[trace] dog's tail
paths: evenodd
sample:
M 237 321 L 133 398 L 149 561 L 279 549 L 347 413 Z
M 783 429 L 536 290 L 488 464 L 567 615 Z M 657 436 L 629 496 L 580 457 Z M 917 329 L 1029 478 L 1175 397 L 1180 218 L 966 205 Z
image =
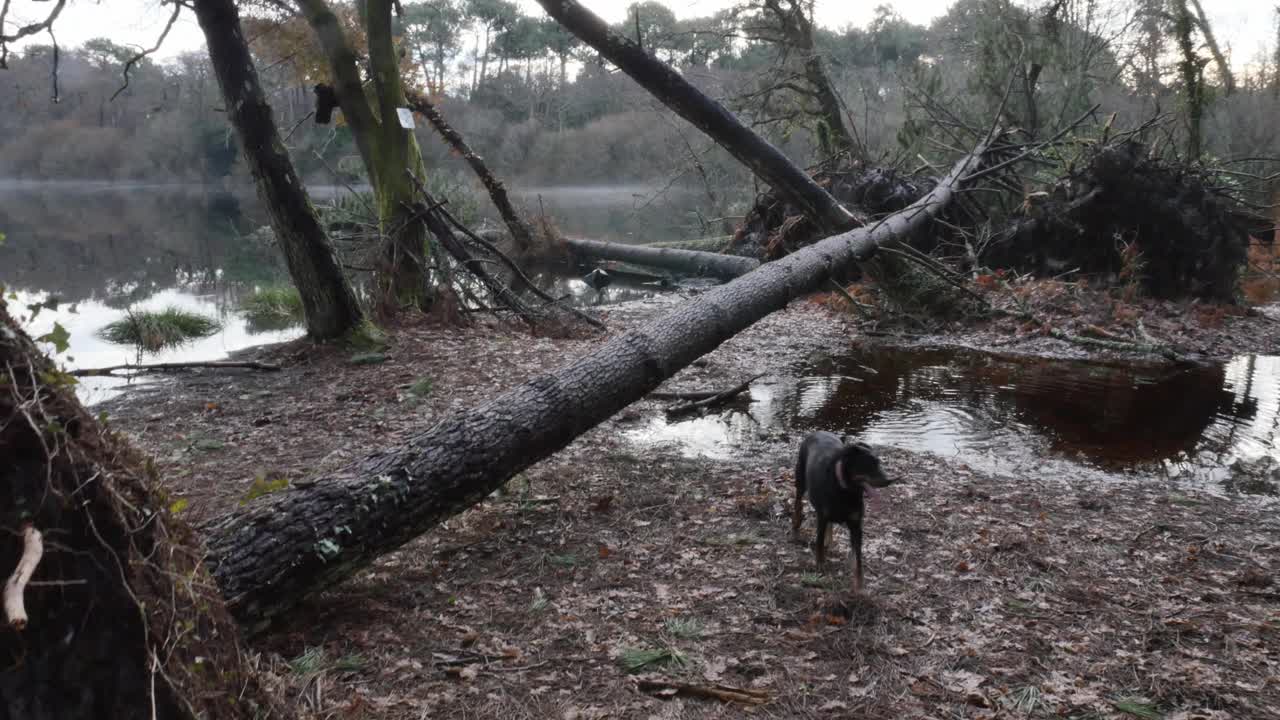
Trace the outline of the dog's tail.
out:
M 795 481 L 796 491 L 792 515 L 792 530 L 793 536 L 798 534 L 803 518 L 803 507 L 802 502 L 806 489 L 806 467 L 807 445 L 802 442 L 798 457 L 795 472 Z

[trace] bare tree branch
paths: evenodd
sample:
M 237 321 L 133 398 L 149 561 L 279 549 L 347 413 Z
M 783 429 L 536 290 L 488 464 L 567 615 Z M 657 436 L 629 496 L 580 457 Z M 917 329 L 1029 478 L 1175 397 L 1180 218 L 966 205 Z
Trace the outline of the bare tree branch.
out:
M 56 20 L 66 5 L 67 0 L 59 0 L 44 21 L 20 27 L 13 35 L 4 35 L 0 28 L 0 43 L 9 43 L 48 30 Z M 5 15 L 10 3 L 6 0 L 4 7 Z
M 3 6 L 0 6 L 0 69 L 7 69 L 8 44 L 44 31 L 51 31 L 52 26 L 66 5 L 67 0 L 59 0 L 43 21 L 20 27 L 11 35 L 4 34 L 4 23 L 10 7 L 10 0 L 4 0 Z M 55 100 L 56 98 L 56 81 L 55 83 Z M 56 42 L 55 44 L 55 58 L 56 56 Z
M 181 4 L 174 2 L 174 9 L 163 30 L 153 47 L 142 51 L 127 61 L 123 69 L 123 85 L 111 96 L 110 101 L 114 101 L 117 97 L 128 88 L 130 79 L 130 71 L 133 66 L 152 54 L 158 51 L 167 37 L 177 20 L 182 8 Z

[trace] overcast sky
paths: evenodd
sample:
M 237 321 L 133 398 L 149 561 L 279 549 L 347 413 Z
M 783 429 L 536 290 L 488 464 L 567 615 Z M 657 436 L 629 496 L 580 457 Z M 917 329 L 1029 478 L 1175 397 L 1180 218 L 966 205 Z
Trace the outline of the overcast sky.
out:
M 106 36 L 120 43 L 151 47 L 170 13 L 155 0 L 71 0 L 55 27 L 59 44 L 75 45 L 94 37 Z M 1232 49 L 1233 63 L 1238 66 L 1253 60 L 1267 47 L 1274 32 L 1274 0 L 1203 0 L 1220 42 Z M 863 25 L 871 18 L 874 7 L 886 0 L 816 0 L 819 23 L 835 28 L 850 24 Z M 192 14 L 184 12 L 158 57 L 170 58 L 184 51 L 203 48 L 203 38 Z M 950 5 L 949 0 L 901 0 L 893 4 L 899 13 L 910 21 L 926 24 Z M 33 0 L 13 0 L 6 30 L 12 32 L 15 25 L 42 19 L 53 3 Z M 680 0 L 670 3 L 678 17 L 706 15 L 731 4 L 733 0 Z M 584 0 L 585 5 L 612 22 L 621 20 L 631 0 Z M 532 0 L 517 0 L 529 14 L 542 15 L 541 8 Z M 47 42 L 47 35 L 42 35 L 36 42 Z

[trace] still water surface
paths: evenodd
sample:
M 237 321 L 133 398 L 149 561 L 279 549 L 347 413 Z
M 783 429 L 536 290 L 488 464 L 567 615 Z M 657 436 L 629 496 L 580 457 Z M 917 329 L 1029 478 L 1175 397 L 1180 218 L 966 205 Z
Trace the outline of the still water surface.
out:
M 131 309 L 160 310 L 171 306 L 217 318 L 224 325 L 221 332 L 178 348 L 146 355 L 145 362 L 217 360 L 246 347 L 291 339 L 301 334 L 300 328 L 263 332 L 249 327 L 237 311 L 239 301 L 256 287 L 285 281 L 284 269 L 275 251 L 248 236 L 268 220 L 251 188 L 223 189 L 181 185 L 0 181 L 0 229 L 8 238 L 0 248 L 0 281 L 21 316 L 24 306 L 55 296 L 61 303 L 56 310 L 42 310 L 28 326 L 34 335 L 44 334 L 57 322 L 71 333 L 70 367 L 98 367 L 138 361 L 135 350 L 101 341 L 96 332 Z M 637 238 L 654 241 L 681 237 L 680 192 L 652 200 L 653 189 L 641 185 L 612 188 L 534 188 L 519 196 L 529 207 L 545 209 L 567 233 L 618 240 Z M 598 294 L 576 278 L 545 278 L 545 284 L 558 295 L 572 294 L 588 304 L 620 302 L 649 294 L 645 288 L 620 282 Z M 81 399 L 92 405 L 118 393 L 127 381 L 116 378 L 84 378 L 80 390 Z M 314 187 L 309 190 L 319 200 L 348 193 L 341 187 Z M 157 378 L 144 376 L 132 382 L 154 382 Z
M 801 433 L 819 429 L 855 435 L 872 443 L 954 457 L 986 472 L 1074 480 L 1105 479 L 1132 473 L 1159 476 L 1216 489 L 1229 479 L 1228 466 L 1237 460 L 1280 459 L 1280 356 L 1243 355 L 1222 366 L 1174 368 L 1004 357 L 968 351 L 849 348 L 845 353 L 798 361 L 787 373 L 753 383 L 749 401 L 716 415 L 670 423 L 659 417 L 631 433 L 636 441 L 674 444 L 690 456 L 727 457 L 766 438 L 797 442 Z
M 1278 458 L 1277 429 L 1280 425 L 1280 357 L 1243 355 L 1222 367 L 1161 369 L 1064 361 L 1018 360 L 966 352 L 867 350 L 852 348 L 841 354 L 797 361 L 786 373 L 753 384 L 750 401 L 714 415 L 669 424 L 660 418 L 630 434 L 636 441 L 673 443 L 692 456 L 728 457 L 764 437 L 794 442 L 803 431 L 823 429 L 859 435 L 872 442 L 955 457 L 989 471 L 1083 479 L 1135 472 L 1220 484 L 1234 459 Z M 232 192 L 186 187 L 92 183 L 0 184 L 0 228 L 9 238 L 0 248 L 0 281 L 17 299 L 17 310 L 53 295 L 63 302 L 56 311 L 42 311 L 28 326 L 38 336 L 59 322 L 71 333 L 71 367 L 96 367 L 137 361 L 136 351 L 99 340 L 96 332 L 131 308 L 158 310 L 171 305 L 219 318 L 224 328 L 214 336 L 143 358 L 150 362 L 218 359 L 244 347 L 296 338 L 300 329 L 255 332 L 237 312 L 238 301 L 254 288 L 285 278 L 276 253 L 247 236 L 266 219 L 251 189 Z M 531 189 L 519 195 L 528 208 L 547 210 L 566 233 L 622 241 L 651 241 L 689 237 L 692 198 L 676 194 L 651 202 L 648 187 Z M 545 278 L 555 294 L 572 293 L 586 304 L 617 302 L 646 296 L 652 289 L 619 282 L 598 296 L 578 279 Z M 81 388 L 82 399 L 93 404 L 121 391 L 126 380 L 86 377 Z M 335 188 L 315 188 L 312 194 L 325 198 L 345 191 Z

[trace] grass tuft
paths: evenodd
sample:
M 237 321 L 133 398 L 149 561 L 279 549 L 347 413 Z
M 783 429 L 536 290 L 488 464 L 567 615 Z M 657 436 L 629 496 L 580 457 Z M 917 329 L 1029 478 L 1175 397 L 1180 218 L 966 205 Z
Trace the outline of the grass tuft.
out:
M 684 656 L 672 648 L 625 648 L 619 658 L 621 664 L 629 672 L 637 672 L 651 666 L 673 665 L 679 667 L 684 666 L 687 662 Z
M 665 622 L 664 627 L 669 634 L 677 638 L 686 639 L 697 639 L 701 637 L 703 632 L 703 627 L 701 622 L 695 618 L 672 618 Z
M 326 657 L 323 649 L 319 647 L 307 647 L 303 653 L 289 661 L 289 667 L 295 673 L 301 675 L 307 675 L 318 671 L 323 668 L 326 663 Z
M 1160 720 L 1163 716 L 1156 706 L 1143 698 L 1117 698 L 1111 702 L 1112 706 L 1116 709 L 1127 714 L 1147 720 Z
M 213 335 L 221 329 L 221 324 L 214 319 L 171 306 L 161 311 L 132 311 L 123 319 L 110 323 L 99 331 L 99 336 L 108 342 L 124 345 L 132 345 L 150 352 L 181 346 L 193 340 Z
M 432 380 L 428 377 L 422 377 L 416 381 L 410 386 L 409 391 L 411 394 L 419 398 L 424 398 L 431 394 L 433 386 Z
M 304 320 L 302 300 L 296 288 L 284 285 L 260 288 L 241 301 L 240 310 L 245 316 L 251 332 L 257 332 L 284 329 L 302 324 Z

